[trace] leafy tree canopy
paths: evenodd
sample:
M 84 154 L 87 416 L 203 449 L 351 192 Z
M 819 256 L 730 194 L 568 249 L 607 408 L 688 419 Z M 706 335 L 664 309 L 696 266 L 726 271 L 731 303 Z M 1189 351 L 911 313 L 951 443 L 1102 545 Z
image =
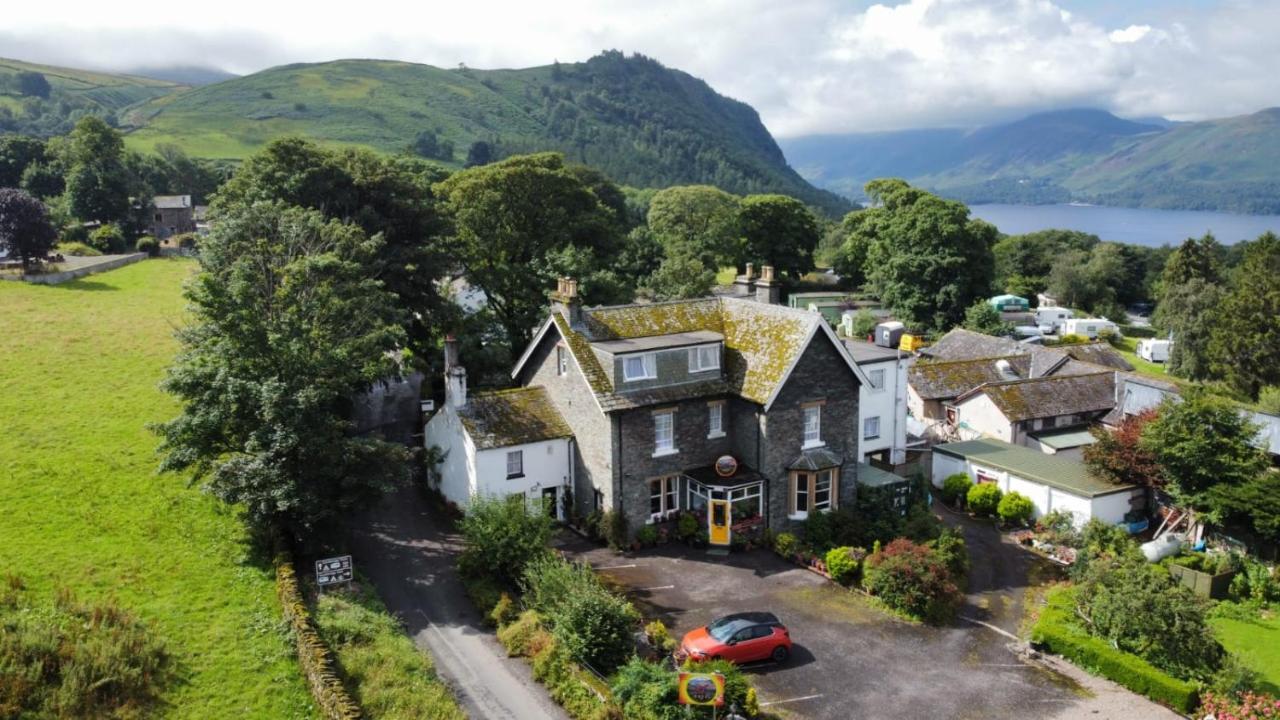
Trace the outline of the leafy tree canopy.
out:
M 741 201 L 738 217 L 739 229 L 742 235 L 742 247 L 738 252 L 736 264 L 741 268 L 748 262 L 754 261 L 761 265 L 772 265 L 778 273 L 797 278 L 813 269 L 813 253 L 818 243 L 820 235 L 817 222 L 811 211 L 800 201 L 784 195 L 749 195 Z
M 13 188 L 0 188 L 0 247 L 22 260 L 24 268 L 29 267 L 32 261 L 44 258 L 57 240 L 57 233 L 50 221 L 44 204 L 22 190 Z
M 679 249 L 666 256 L 657 269 L 644 283 L 644 288 L 656 299 L 663 300 L 705 297 L 709 295 L 715 280 L 715 273 L 696 256 L 684 249 Z
M 1213 357 L 1217 374 L 1238 392 L 1251 400 L 1257 399 L 1263 386 L 1280 384 L 1280 237 L 1268 232 L 1249 244 L 1241 265 L 1232 272 L 1231 288 L 1220 306 L 1211 316 L 1217 318 L 1212 335 Z
M 1009 334 L 1012 329 L 1009 323 L 1002 320 L 1000 312 L 993 307 L 987 300 L 981 299 L 974 302 L 966 311 L 963 327 L 969 330 L 995 336 L 1003 336 Z
M 19 187 L 23 174 L 30 164 L 46 161 L 46 143 L 40 139 L 21 135 L 0 135 L 0 188 Z
M 1154 408 L 1135 415 L 1126 415 L 1114 431 L 1098 427 L 1091 430 L 1097 442 L 1085 447 L 1083 453 L 1085 466 L 1093 477 L 1118 485 L 1135 485 L 1151 488 L 1163 487 L 1165 480 L 1155 456 L 1141 442 L 1143 428 L 1155 418 L 1157 413 Z
M 739 238 L 738 226 L 739 198 L 712 186 L 697 185 L 671 187 L 656 192 L 649 203 L 647 219 L 648 226 L 669 256 L 679 252 L 699 259 L 702 264 L 712 268 L 737 262 Z
M 1188 238 L 1173 252 L 1165 263 L 1162 275 L 1162 287 L 1167 290 L 1181 286 L 1196 279 L 1209 283 L 1220 283 L 1222 279 L 1220 258 L 1225 252 L 1212 234 L 1207 233 L 1199 239 Z
M 1206 380 L 1212 377 L 1211 361 L 1213 348 L 1212 341 L 1216 319 L 1225 294 L 1223 287 L 1196 277 L 1182 284 L 1165 287 L 1163 296 L 1152 318 L 1153 326 L 1164 333 L 1171 333 L 1174 341 L 1167 364 L 1168 373 L 1195 380 Z
M 67 142 L 60 145 L 60 162 L 65 171 L 66 189 L 71 211 L 79 219 L 106 222 L 117 222 L 125 219 L 129 211 L 129 179 L 124 163 L 124 145 L 120 133 L 95 116 L 87 116 L 80 120 L 67 138 Z

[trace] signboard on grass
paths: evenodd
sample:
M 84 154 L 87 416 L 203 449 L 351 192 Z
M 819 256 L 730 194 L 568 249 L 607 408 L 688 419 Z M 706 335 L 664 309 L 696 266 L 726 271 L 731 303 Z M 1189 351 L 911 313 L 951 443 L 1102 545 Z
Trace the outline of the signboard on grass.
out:
M 681 704 L 700 706 L 712 706 L 719 707 L 724 704 L 725 682 L 724 676 L 719 673 L 704 673 L 680 672 L 678 682 L 678 699 Z
M 321 588 L 331 585 L 350 582 L 353 578 L 352 560 L 350 554 L 316 561 L 316 582 Z

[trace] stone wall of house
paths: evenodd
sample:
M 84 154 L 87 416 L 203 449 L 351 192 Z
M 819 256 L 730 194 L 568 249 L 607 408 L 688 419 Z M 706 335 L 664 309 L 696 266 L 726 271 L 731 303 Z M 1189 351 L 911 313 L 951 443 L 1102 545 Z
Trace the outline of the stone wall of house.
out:
M 838 485 L 838 505 L 850 505 L 855 497 L 859 428 L 859 383 L 851 373 L 840 351 L 817 337 L 805 351 L 765 417 L 761 472 L 771 479 L 768 495 L 768 524 L 776 530 L 786 529 L 793 524 L 788 518 L 789 464 L 801 454 L 803 443 L 803 404 L 816 401 L 826 401 L 822 407 L 820 433 L 826 449 L 842 457 L 844 461 Z
M 733 415 L 736 409 L 730 402 L 725 404 L 723 422 L 724 436 L 709 438 L 709 401 L 725 399 L 705 397 L 669 404 L 635 409 L 616 413 L 620 431 L 618 453 L 622 507 L 631 528 L 635 529 L 649 520 L 650 479 L 712 465 L 718 457 L 732 452 Z M 676 453 L 654 457 L 655 447 L 654 413 L 674 408 L 674 437 Z M 679 506 L 685 506 L 683 496 Z
M 545 387 L 552 402 L 573 431 L 575 438 L 573 458 L 574 470 L 574 504 L 579 514 L 585 515 L 594 509 L 594 493 L 598 490 L 603 496 L 602 504 L 605 509 L 613 508 L 615 501 L 612 447 L 615 434 L 611 425 L 611 419 L 602 412 L 590 388 L 570 352 L 568 374 L 558 376 L 555 349 L 562 339 L 553 325 L 528 359 L 518 379 L 522 385 L 539 385 Z

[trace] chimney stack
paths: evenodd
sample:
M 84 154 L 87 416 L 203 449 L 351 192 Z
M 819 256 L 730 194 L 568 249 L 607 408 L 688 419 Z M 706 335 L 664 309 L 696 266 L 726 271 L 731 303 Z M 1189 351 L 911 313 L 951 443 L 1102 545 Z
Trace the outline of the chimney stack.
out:
M 456 408 L 464 406 L 467 401 L 467 388 L 466 371 L 459 361 L 458 343 L 454 335 L 450 334 L 445 338 L 445 387 L 446 403 Z
M 551 294 L 552 310 L 561 314 L 574 330 L 583 328 L 583 313 L 578 291 L 578 281 L 570 277 L 560 277 L 558 281 L 557 290 Z
M 781 285 L 775 278 L 773 265 L 764 265 L 761 269 L 761 277 L 755 284 L 756 301 L 767 304 L 779 304 L 781 297 Z
M 755 278 L 754 267 L 753 263 L 746 263 L 745 269 L 745 273 L 736 277 L 734 281 L 734 290 L 733 295 L 741 297 L 750 297 L 754 292 Z

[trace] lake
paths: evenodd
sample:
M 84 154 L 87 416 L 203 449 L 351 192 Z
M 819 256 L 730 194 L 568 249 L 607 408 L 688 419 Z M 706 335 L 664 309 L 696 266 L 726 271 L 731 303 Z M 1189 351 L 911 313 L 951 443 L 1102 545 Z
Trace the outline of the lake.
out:
M 1255 238 L 1268 230 L 1280 233 L 1280 215 L 1245 215 L 1219 212 L 1110 207 L 1086 205 L 1048 205 L 1036 206 L 997 204 L 970 205 L 972 215 L 994 224 L 1005 234 L 1021 234 L 1047 229 L 1069 229 L 1093 234 L 1104 240 L 1149 246 L 1176 245 L 1188 237 L 1199 237 L 1209 230 L 1222 244 L 1232 244 L 1242 240 Z

